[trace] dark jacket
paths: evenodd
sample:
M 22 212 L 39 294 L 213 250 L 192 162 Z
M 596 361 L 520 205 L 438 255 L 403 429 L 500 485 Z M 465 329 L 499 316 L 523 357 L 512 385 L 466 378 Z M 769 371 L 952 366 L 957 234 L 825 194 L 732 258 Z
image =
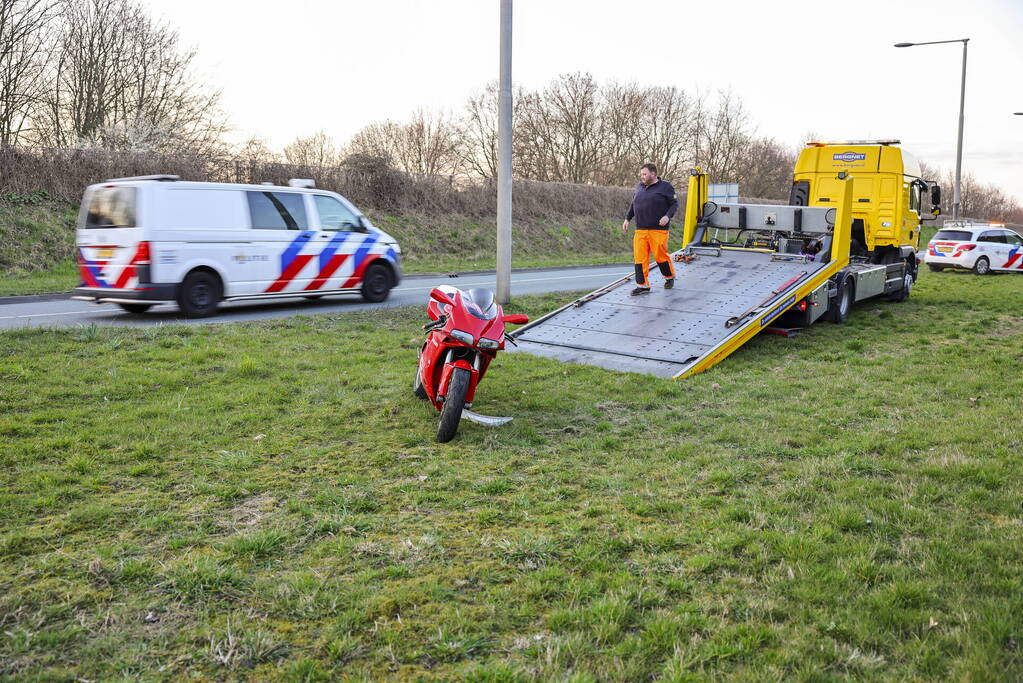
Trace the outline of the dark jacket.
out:
M 635 216 L 637 229 L 653 229 L 668 230 L 668 225 L 660 226 L 659 221 L 663 216 L 673 217 L 678 205 L 675 190 L 670 183 L 659 178 L 656 182 L 649 186 L 639 183 L 636 188 L 634 197 L 625 219 L 630 220 Z

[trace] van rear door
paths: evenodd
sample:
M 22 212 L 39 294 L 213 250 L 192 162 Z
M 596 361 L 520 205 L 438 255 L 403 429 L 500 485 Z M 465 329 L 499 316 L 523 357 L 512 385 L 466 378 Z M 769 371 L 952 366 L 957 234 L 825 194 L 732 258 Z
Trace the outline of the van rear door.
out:
M 138 285 L 137 265 L 149 263 L 148 243 L 142 241 L 142 229 L 139 225 L 139 188 L 133 185 L 104 184 L 90 187 L 84 195 L 76 237 L 77 257 L 82 287 L 118 290 L 132 290 Z

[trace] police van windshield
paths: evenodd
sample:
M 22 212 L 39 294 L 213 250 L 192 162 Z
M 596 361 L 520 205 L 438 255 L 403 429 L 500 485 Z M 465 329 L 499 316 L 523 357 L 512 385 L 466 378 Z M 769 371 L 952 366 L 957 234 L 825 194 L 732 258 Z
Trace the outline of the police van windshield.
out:
M 127 228 L 136 226 L 136 189 L 132 187 L 104 187 L 93 190 L 87 201 L 81 227 L 88 228 Z

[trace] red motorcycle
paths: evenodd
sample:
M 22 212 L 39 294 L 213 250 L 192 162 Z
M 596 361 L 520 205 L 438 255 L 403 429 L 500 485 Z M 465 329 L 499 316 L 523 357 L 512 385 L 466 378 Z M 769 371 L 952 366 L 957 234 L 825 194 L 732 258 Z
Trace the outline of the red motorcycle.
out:
M 437 434 L 438 442 L 449 442 L 455 435 L 462 416 L 475 422 L 489 426 L 497 426 L 509 422 L 512 418 L 487 417 L 470 411 L 477 386 L 499 350 L 504 348 L 506 324 L 525 324 L 529 319 L 524 315 L 504 315 L 491 290 L 479 288 L 464 291 L 444 284 L 431 290 L 428 313 L 432 321 L 423 327 L 429 332 L 419 354 L 418 368 L 413 383 L 414 394 L 419 398 L 430 401 L 441 414 Z

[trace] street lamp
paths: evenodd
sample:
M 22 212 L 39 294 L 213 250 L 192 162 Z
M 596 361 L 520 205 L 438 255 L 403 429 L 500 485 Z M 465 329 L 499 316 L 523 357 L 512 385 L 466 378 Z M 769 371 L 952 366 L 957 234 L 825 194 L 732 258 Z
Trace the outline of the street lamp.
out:
M 901 48 L 924 45 L 943 44 L 961 42 L 963 47 L 961 90 L 958 135 L 953 206 L 953 219 L 957 221 L 960 217 L 961 191 L 961 171 L 965 95 L 967 46 L 970 38 L 916 43 L 907 42 L 894 44 L 896 48 Z

